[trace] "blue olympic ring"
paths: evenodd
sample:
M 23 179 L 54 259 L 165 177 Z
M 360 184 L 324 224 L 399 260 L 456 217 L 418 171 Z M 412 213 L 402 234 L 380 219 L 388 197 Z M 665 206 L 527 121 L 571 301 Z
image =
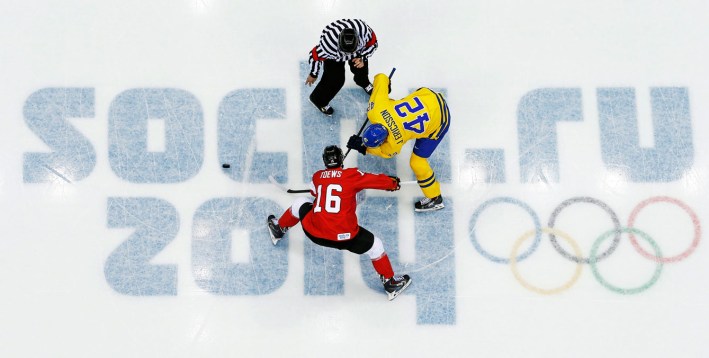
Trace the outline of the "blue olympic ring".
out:
M 491 254 L 484 250 L 477 240 L 475 233 L 475 229 L 477 221 L 481 213 L 488 207 L 494 204 L 501 203 L 507 203 L 517 205 L 524 209 L 533 219 L 535 230 L 535 235 L 531 246 L 517 257 L 514 259 L 518 262 L 522 261 L 534 252 L 540 243 L 542 230 L 539 218 L 538 217 L 532 208 L 522 201 L 509 197 L 499 197 L 484 202 L 474 213 L 470 220 L 470 228 L 469 236 L 475 249 L 484 257 L 494 262 L 506 264 L 510 262 L 509 258 L 499 257 Z

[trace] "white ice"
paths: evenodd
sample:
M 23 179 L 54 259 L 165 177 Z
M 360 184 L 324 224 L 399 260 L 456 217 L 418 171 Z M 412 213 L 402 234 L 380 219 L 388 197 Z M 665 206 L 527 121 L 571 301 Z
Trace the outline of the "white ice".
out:
M 709 213 L 709 104 L 709 7 L 706 1 L 509 1 L 275 1 L 178 0 L 122 1 L 41 1 L 0 3 L 0 312 L 0 357 L 487 357 L 708 357 L 709 353 L 708 257 L 703 235 Z M 272 247 L 264 224 L 267 213 L 278 214 L 295 199 L 266 180 L 272 174 L 291 188 L 304 188 L 326 142 L 344 143 L 362 122 L 367 99 L 350 77 L 333 104 L 338 114 L 325 119 L 307 101 L 304 64 L 324 25 L 339 18 L 363 18 L 376 32 L 380 47 L 370 61 L 370 76 L 398 68 L 392 82 L 392 99 L 424 85 L 446 93 L 453 125 L 433 161 L 448 207 L 438 213 L 414 214 L 411 205 L 422 193 L 412 184 L 397 192 L 366 192 L 359 213 L 363 224 L 384 240 L 397 272 L 413 276 L 411 289 L 392 302 L 387 301 L 366 258 L 313 246 L 296 226 L 278 246 Z M 387 161 L 351 153 L 345 164 L 413 179 L 408 163 L 410 143 L 396 159 Z

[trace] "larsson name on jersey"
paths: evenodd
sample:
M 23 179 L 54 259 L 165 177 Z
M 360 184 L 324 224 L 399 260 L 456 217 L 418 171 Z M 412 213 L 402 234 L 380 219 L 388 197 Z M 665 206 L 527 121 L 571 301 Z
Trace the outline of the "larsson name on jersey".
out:
M 320 178 L 332 178 L 341 177 L 342 172 L 338 170 L 327 170 L 322 172 L 321 173 Z

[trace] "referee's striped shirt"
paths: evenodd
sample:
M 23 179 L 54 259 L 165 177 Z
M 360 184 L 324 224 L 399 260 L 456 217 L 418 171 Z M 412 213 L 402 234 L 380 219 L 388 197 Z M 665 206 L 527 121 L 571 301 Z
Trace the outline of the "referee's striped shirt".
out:
M 364 57 L 369 58 L 377 48 L 378 44 L 376 36 L 374 32 L 363 20 L 357 19 L 342 19 L 333 22 L 325 27 L 322 32 L 319 43 L 311 51 L 309 56 L 310 74 L 314 77 L 318 77 L 322 65 L 322 61 L 328 59 L 343 62 L 359 57 Z M 358 46 L 354 53 L 346 53 L 339 50 L 338 41 L 340 32 L 346 28 L 351 28 L 355 29 L 358 35 Z

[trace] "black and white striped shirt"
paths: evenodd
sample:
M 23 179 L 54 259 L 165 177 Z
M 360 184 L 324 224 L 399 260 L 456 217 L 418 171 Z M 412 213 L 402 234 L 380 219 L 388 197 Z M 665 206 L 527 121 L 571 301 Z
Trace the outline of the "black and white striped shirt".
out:
M 327 59 L 343 62 L 359 57 L 364 57 L 369 58 L 377 48 L 378 44 L 376 36 L 374 32 L 363 20 L 357 19 L 342 19 L 333 22 L 325 27 L 322 32 L 319 43 L 311 51 L 309 56 L 310 74 L 314 77 L 318 77 L 323 61 Z M 346 28 L 352 28 L 356 30 L 358 35 L 358 48 L 352 53 L 346 53 L 339 50 L 338 41 L 340 32 Z

